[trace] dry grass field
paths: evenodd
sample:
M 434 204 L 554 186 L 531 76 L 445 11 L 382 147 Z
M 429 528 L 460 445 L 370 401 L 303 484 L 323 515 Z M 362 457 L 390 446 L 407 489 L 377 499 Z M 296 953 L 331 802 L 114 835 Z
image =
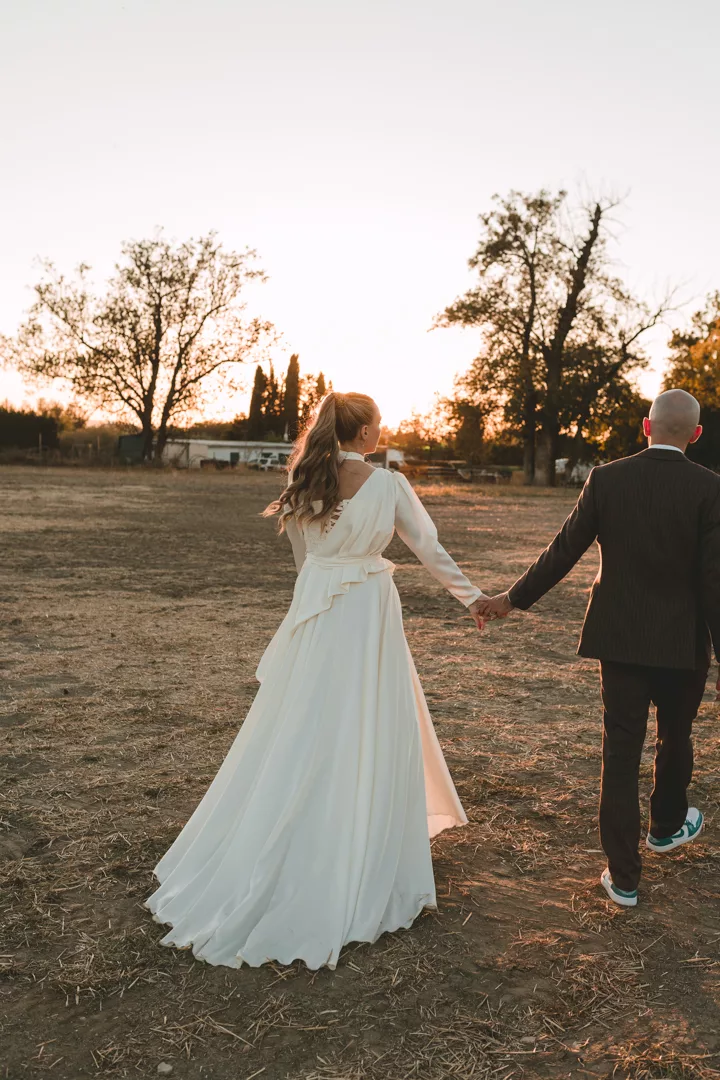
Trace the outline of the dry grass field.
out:
M 484 636 L 396 540 L 391 547 L 409 640 L 470 825 L 437 838 L 434 855 L 440 907 L 407 931 L 346 950 L 336 971 L 309 972 L 300 965 L 236 971 L 212 968 L 157 944 L 162 932 L 141 905 L 152 886 L 150 871 L 195 806 L 229 746 L 254 694 L 254 667 L 289 603 L 294 578 L 289 547 L 258 514 L 277 488 L 278 478 L 247 475 L 8 469 L 0 470 L 0 1078 L 152 1077 L 167 1062 L 174 1077 L 226 1080 L 473 1080 L 611 1076 L 633 1080 L 720 1077 L 720 814 L 720 744 L 716 707 L 709 692 L 697 727 L 695 800 L 709 815 L 704 841 L 664 859 L 648 856 L 637 910 L 613 909 L 597 885 L 602 865 L 595 823 L 599 772 L 600 710 L 595 665 L 574 656 L 577 633 L 597 558 L 594 552 L 535 611 L 489 627 Z M 551 537 L 573 503 L 569 493 L 429 486 L 419 489 L 446 544 L 475 581 L 492 591 L 507 586 Z M 643 793 L 649 786 L 650 739 L 643 774 Z

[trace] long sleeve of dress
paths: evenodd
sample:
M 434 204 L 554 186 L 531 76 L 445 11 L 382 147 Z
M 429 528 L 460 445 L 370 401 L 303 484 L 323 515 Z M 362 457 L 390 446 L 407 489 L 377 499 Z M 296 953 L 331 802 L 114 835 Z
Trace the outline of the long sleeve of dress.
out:
M 294 515 L 289 515 L 286 520 L 285 529 L 291 544 L 295 563 L 298 574 L 304 564 L 306 553 L 306 547 L 302 531 L 298 525 Z
M 396 472 L 396 497 L 395 526 L 399 536 L 436 580 L 440 582 L 454 597 L 467 607 L 484 594 L 482 590 L 473 586 L 439 542 L 436 526 L 409 482 L 402 473 Z

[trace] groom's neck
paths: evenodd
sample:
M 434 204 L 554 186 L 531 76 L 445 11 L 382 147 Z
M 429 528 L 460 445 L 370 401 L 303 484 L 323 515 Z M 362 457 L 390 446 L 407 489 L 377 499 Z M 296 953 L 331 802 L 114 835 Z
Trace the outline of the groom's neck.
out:
M 648 439 L 648 448 L 651 448 L 656 445 L 672 446 L 685 453 L 687 449 L 688 443 L 679 441 L 673 438 L 657 436 L 657 437 L 650 436 Z

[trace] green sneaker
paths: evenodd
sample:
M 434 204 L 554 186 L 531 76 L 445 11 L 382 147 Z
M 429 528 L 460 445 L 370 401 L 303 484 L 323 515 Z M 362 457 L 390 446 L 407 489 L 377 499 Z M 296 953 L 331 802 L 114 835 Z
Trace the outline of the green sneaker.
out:
M 613 882 L 608 867 L 602 873 L 600 881 L 611 900 L 620 906 L 629 907 L 637 906 L 638 900 L 638 890 L 626 891 L 619 889 Z
M 681 829 L 670 837 L 657 839 L 649 832 L 646 839 L 646 847 L 662 854 L 697 838 L 703 830 L 704 824 L 703 814 L 696 808 L 690 808 L 684 824 Z

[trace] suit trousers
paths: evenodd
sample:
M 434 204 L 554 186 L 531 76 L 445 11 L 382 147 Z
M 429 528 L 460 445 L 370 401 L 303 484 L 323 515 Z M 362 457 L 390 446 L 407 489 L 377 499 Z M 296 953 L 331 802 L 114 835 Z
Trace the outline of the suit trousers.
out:
M 707 667 L 696 670 L 666 669 L 601 660 L 602 697 L 604 709 L 603 756 L 600 808 L 600 837 L 613 881 L 621 890 L 637 889 L 641 874 L 639 847 L 641 823 L 638 788 L 640 761 L 646 734 L 650 705 L 655 704 L 657 729 L 653 788 L 650 801 L 650 831 L 657 839 L 671 836 L 683 826 L 688 809 L 687 792 L 693 770 L 692 726 L 703 696 L 707 675 Z

